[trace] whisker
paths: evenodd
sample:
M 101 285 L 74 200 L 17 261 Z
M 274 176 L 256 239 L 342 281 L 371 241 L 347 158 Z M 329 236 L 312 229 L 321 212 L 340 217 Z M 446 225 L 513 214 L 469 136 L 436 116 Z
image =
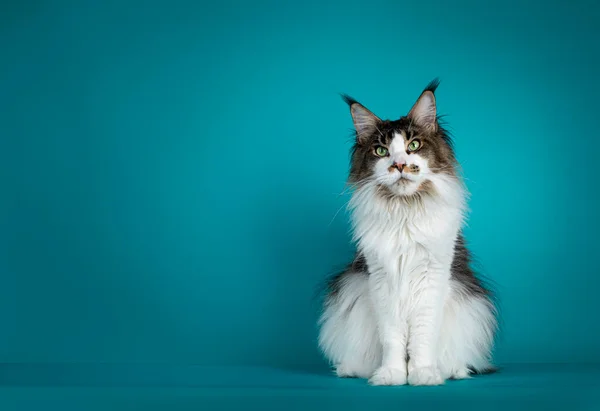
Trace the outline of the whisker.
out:
M 349 205 L 350 200 L 349 200 L 346 202 L 340 207 L 338 209 L 329 223 L 327 227 L 330 227 L 333 222 L 337 216 L 343 208 L 347 207 L 348 203 Z
M 337 198 L 360 186 L 370 181 L 372 177 L 368 177 L 361 180 L 354 182 L 346 182 L 345 184 L 346 186 L 340 193 L 336 194 Z

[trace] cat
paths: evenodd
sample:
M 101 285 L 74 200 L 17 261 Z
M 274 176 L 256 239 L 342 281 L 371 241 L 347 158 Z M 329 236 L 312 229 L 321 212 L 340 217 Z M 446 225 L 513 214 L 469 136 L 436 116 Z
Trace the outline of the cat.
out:
M 342 95 L 349 106 L 355 130 L 348 181 L 353 190 L 349 204 L 354 240 L 358 248 L 353 262 L 342 272 L 330 279 L 319 323 L 319 346 L 339 377 L 367 378 L 370 385 L 441 385 L 448 379 L 465 379 L 472 374 L 494 371 L 491 356 L 497 325 L 497 312 L 492 293 L 471 268 L 471 258 L 461 229 L 465 220 L 467 192 L 460 176 L 450 136 L 441 123 L 437 113 L 435 93 L 440 81 L 435 79 L 423 91 L 407 115 L 394 121 L 382 120 L 353 98 Z

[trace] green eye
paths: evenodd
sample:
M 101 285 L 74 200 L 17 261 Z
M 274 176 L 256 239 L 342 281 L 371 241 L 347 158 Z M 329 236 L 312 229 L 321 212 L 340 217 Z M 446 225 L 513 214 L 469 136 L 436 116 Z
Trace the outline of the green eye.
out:
M 413 140 L 413 141 L 409 143 L 408 147 L 409 151 L 415 151 L 419 149 L 421 145 L 420 141 L 418 140 Z
M 384 157 L 388 155 L 388 151 L 385 147 L 379 146 L 378 146 L 375 151 L 377 155 L 377 156 Z

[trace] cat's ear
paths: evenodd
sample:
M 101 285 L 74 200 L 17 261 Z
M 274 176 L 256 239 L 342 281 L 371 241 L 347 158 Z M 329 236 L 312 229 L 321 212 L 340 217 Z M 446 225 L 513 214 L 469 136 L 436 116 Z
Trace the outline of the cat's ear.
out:
M 408 118 L 412 120 L 417 124 L 431 131 L 435 131 L 437 128 L 437 116 L 436 101 L 434 93 L 439 84 L 439 80 L 435 79 L 426 87 L 417 101 L 413 106 L 408 114 Z
M 371 135 L 377 131 L 378 125 L 381 121 L 378 117 L 365 107 L 352 98 L 346 95 L 341 95 L 345 102 L 349 105 L 353 121 L 356 131 L 357 139 L 359 143 L 364 143 Z

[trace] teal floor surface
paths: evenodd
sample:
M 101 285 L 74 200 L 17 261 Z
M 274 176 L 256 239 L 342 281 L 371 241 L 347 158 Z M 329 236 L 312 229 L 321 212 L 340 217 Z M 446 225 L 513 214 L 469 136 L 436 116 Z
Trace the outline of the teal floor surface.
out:
M 338 379 L 323 370 L 238 367 L 214 367 L 159 365 L 74 365 L 4 364 L 0 367 L 0 411 L 55 410 L 115 410 L 209 410 L 214 409 L 307 410 L 311 411 L 336 409 L 369 411 L 378 409 L 395 410 L 440 410 L 556 410 L 600 410 L 600 365 L 547 364 L 527 365 L 506 365 L 496 374 L 475 377 L 469 380 L 451 381 L 440 387 L 369 387 L 364 379 Z

